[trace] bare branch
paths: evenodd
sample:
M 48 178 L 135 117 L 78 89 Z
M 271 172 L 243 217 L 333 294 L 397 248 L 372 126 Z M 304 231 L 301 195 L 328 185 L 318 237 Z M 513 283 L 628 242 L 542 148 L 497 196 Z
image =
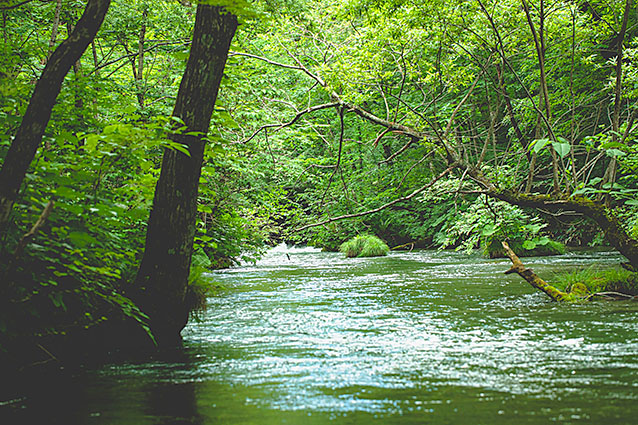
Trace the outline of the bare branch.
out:
M 305 72 L 305 68 L 298 66 L 291 65 L 278 62 L 269 59 L 264 57 L 247 53 L 241 52 L 237 52 L 231 51 L 229 53 L 229 57 L 240 56 L 257 59 L 261 61 L 265 62 L 269 64 L 284 68 L 296 70 L 300 70 Z
M 54 206 L 54 201 L 49 201 L 40 216 L 36 222 L 29 231 L 25 234 L 23 236 L 19 242 L 13 254 L 17 258 L 22 252 L 26 246 L 44 224 L 49 216 Z
M 372 214 L 381 211 L 398 203 L 409 200 L 431 187 L 439 180 L 453 170 L 458 164 L 454 163 L 427 184 L 409 194 L 409 195 L 396 199 L 377 208 L 358 213 L 350 214 L 331 218 L 317 223 L 306 225 L 294 230 L 294 232 L 302 231 L 311 228 L 346 219 L 359 217 Z
M 340 108 L 339 113 L 340 123 L 340 127 L 339 144 L 337 162 L 332 173 L 331 174 L 328 183 L 321 200 L 321 204 L 323 205 L 326 196 L 329 190 L 335 175 L 339 170 L 340 164 L 341 164 L 342 154 L 344 135 L 345 128 L 344 119 L 344 108 Z
M 311 107 L 297 113 L 295 117 L 289 121 L 285 123 L 279 124 L 270 124 L 264 125 L 259 128 L 248 138 L 240 142 L 243 144 L 247 143 L 258 135 L 262 131 L 269 128 L 275 128 L 275 132 L 292 125 L 296 123 L 303 115 L 314 112 L 320 110 L 340 106 L 340 103 L 332 103 L 322 104 Z

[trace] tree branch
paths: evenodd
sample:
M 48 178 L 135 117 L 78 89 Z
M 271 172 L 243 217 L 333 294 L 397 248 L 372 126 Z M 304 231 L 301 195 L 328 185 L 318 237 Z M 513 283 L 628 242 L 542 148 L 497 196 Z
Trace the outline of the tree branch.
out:
M 559 290 L 546 282 L 533 272 L 533 270 L 525 267 L 519 258 L 509 246 L 506 241 L 501 243 L 507 255 L 510 259 L 512 263 L 511 268 L 504 273 L 507 274 L 516 273 L 529 283 L 533 287 L 543 292 L 555 301 L 569 301 L 572 297 L 568 294 Z
M 457 167 L 457 164 L 453 164 L 438 175 L 431 181 L 427 184 L 409 194 L 409 195 L 396 199 L 377 208 L 358 213 L 351 214 L 335 217 L 316 223 L 303 226 L 292 231 L 294 232 L 299 232 L 311 228 L 346 219 L 359 217 L 372 214 L 383 210 L 400 202 L 409 200 L 432 186 L 439 180 L 455 168 Z
M 23 236 L 19 242 L 13 254 L 17 258 L 22 252 L 26 246 L 39 230 L 45 223 L 51 212 L 54 206 L 54 201 L 49 201 L 36 222 L 29 231 L 25 234 Z
M 296 123 L 303 115 L 314 112 L 320 110 L 340 106 L 340 103 L 333 102 L 314 106 L 310 107 L 305 110 L 298 112 L 294 118 L 289 121 L 285 123 L 279 124 L 267 124 L 260 127 L 248 138 L 240 142 L 243 144 L 247 143 L 257 136 L 260 132 L 266 129 L 271 128 L 275 128 L 275 132 L 292 125 Z

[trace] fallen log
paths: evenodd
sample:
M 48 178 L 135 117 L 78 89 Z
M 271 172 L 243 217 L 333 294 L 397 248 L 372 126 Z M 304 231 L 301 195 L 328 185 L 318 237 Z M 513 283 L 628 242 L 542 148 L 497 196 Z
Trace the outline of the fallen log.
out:
M 575 301 L 576 298 L 571 294 L 561 291 L 548 283 L 535 274 L 533 270 L 524 266 L 524 265 L 519 258 L 509 246 L 506 241 L 501 243 L 512 264 L 511 268 L 504 273 L 507 274 L 516 273 L 529 283 L 533 287 L 543 292 L 555 301 L 564 302 Z

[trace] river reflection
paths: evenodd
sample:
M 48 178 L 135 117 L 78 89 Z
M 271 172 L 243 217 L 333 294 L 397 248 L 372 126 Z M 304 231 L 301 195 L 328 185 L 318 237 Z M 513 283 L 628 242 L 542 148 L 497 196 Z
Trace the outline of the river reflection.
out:
M 210 300 L 210 308 L 201 321 L 192 323 L 183 331 L 185 346 L 182 351 L 162 353 L 154 359 L 89 368 L 34 380 L 21 395 L 0 405 L 1 424 L 320 424 L 324 423 L 435 424 L 587 423 L 634 424 L 638 413 L 638 305 L 630 302 L 597 302 L 584 305 L 553 304 L 516 276 L 503 276 L 509 262 L 467 256 L 461 253 L 428 251 L 397 253 L 385 258 L 346 260 L 339 254 L 278 247 L 258 263 L 216 273 L 211 277 L 227 289 Z M 525 260 L 542 276 L 551 276 L 554 272 L 591 265 L 605 267 L 618 262 L 617 254 L 588 252 Z

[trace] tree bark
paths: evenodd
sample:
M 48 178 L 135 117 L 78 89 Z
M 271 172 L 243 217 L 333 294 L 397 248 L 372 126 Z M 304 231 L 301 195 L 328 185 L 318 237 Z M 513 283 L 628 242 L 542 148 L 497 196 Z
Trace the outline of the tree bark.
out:
M 624 256 L 626 257 L 634 268 L 638 268 L 638 241 L 630 236 L 625 230 L 617 217 L 606 207 L 601 202 L 593 201 L 581 196 L 574 196 L 564 199 L 553 197 L 549 195 L 527 195 L 501 190 L 493 189 L 488 191 L 488 195 L 514 205 L 552 211 L 574 211 L 594 220 L 603 232 L 608 242 Z
M 187 322 L 189 311 L 186 298 L 196 220 L 198 188 L 205 145 L 204 137 L 208 130 L 230 45 L 237 27 L 237 18 L 220 7 L 198 5 L 189 59 L 180 86 L 173 114 L 185 122 L 188 134 L 174 134 L 171 139 L 187 146 L 190 156 L 173 149 L 165 149 L 160 176 L 156 186 L 153 204 L 148 223 L 145 251 L 134 286 L 134 297 L 142 309 L 149 317 L 149 325 L 159 345 L 170 345 L 181 342 L 180 332 Z
M 110 5 L 110 0 L 89 0 L 82 16 L 69 37 L 58 46 L 49 59 L 37 83 L 20 126 L 5 158 L 0 173 L 0 239 L 6 230 L 13 205 L 16 199 L 27 170 L 32 161 L 39 146 L 51 115 L 52 109 L 59 93 L 64 79 L 71 68 L 78 60 L 94 38 L 102 23 Z
M 526 267 L 524 265 L 519 258 L 509 246 L 506 242 L 502 242 L 502 245 L 507 255 L 510 259 L 512 263 L 511 267 L 505 274 L 517 273 L 533 287 L 543 292 L 555 301 L 569 301 L 574 298 L 569 294 L 561 291 L 546 282 L 537 275 L 535 274 L 533 270 Z

